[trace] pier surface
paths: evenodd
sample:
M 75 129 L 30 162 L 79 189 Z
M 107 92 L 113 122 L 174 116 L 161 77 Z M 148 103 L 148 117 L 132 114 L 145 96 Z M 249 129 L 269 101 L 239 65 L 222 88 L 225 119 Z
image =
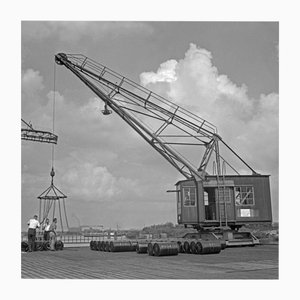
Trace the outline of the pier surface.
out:
M 278 245 L 260 245 L 255 247 L 227 248 L 219 254 L 204 255 L 184 254 L 179 254 L 176 256 L 154 257 L 147 254 L 138 254 L 134 252 L 121 252 L 117 253 L 93 251 L 86 247 L 75 247 L 66 248 L 62 251 L 40 251 L 28 253 L 22 253 L 21 262 L 21 278 L 69 279 L 278 279 Z

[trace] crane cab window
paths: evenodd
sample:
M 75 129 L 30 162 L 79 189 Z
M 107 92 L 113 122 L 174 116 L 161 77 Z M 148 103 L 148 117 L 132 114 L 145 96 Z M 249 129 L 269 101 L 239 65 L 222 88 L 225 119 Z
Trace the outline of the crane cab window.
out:
M 239 187 L 235 187 L 235 203 L 237 206 L 250 205 L 254 205 L 254 190 L 253 186 L 237 186 Z
M 183 190 L 183 202 L 184 206 L 196 206 L 196 188 L 194 187 L 184 187 Z

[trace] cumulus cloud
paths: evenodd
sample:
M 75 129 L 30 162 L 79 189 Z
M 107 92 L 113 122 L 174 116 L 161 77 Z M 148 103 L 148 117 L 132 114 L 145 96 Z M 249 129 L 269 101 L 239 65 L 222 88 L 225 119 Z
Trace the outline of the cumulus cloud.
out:
M 230 142 L 238 148 L 242 148 L 244 155 L 249 156 L 254 164 L 260 165 L 254 157 L 258 157 L 252 153 L 260 152 L 264 153 L 269 151 L 264 147 L 260 148 L 269 140 L 268 148 L 273 148 L 269 160 L 273 157 L 277 160 L 278 144 L 278 95 L 274 93 L 267 95 L 262 95 L 257 99 L 250 98 L 247 93 L 247 86 L 243 85 L 239 86 L 230 80 L 227 75 L 219 74 L 217 69 L 212 62 L 212 55 L 209 51 L 199 48 L 195 44 L 190 44 L 190 48 L 186 52 L 185 57 L 177 62 L 175 61 L 162 63 L 157 72 L 146 72 L 141 74 L 140 78 L 142 83 L 150 88 L 154 88 L 164 82 L 164 86 L 165 94 L 173 101 L 184 107 L 190 108 L 200 116 L 203 117 L 217 126 L 221 135 L 226 140 Z M 262 164 L 266 167 L 266 162 Z
M 50 103 L 48 97 L 44 94 L 45 90 L 44 80 L 43 77 L 38 70 L 34 70 L 30 68 L 26 70 L 22 73 L 21 84 L 22 82 L 22 118 L 28 121 L 32 121 L 33 126 L 37 125 L 42 126 L 49 126 L 49 119 L 46 117 L 46 123 L 42 124 L 38 124 L 38 120 L 44 118 L 49 112 L 47 111 L 51 108 L 46 106 Z
M 30 95 L 34 94 L 44 88 L 43 79 L 39 71 L 36 71 L 32 69 L 27 69 L 22 75 L 22 90 L 25 94 Z
M 79 163 L 72 163 L 63 174 L 62 179 L 63 184 L 66 189 L 69 187 L 72 192 L 72 197 L 86 201 L 101 201 L 99 202 L 114 200 L 129 196 L 129 194 L 136 196 L 141 194 L 136 180 L 123 177 L 116 177 L 104 166 L 100 166 L 92 162 L 88 162 L 82 159 Z
M 169 60 L 163 63 L 162 63 L 156 73 L 154 72 L 143 73 L 140 75 L 141 83 L 145 86 L 151 83 L 164 82 L 172 82 L 176 80 L 176 70 L 177 61 L 175 60 Z

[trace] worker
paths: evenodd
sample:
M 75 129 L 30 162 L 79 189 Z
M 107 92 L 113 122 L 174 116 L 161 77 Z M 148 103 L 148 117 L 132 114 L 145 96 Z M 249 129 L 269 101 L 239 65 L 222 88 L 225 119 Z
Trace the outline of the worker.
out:
M 56 230 L 57 226 L 56 224 L 57 222 L 57 218 L 54 218 L 52 223 L 51 224 L 49 229 L 50 237 L 50 249 L 51 251 L 55 251 L 56 234 Z
M 42 229 L 43 227 L 44 233 L 44 240 L 47 241 L 50 239 L 50 225 L 49 220 L 50 219 L 46 218 L 45 223 L 44 222 Z
M 32 249 L 33 251 L 35 246 L 36 232 L 36 228 L 39 228 L 40 226 L 40 224 L 38 220 L 38 216 L 36 215 L 34 215 L 33 219 L 30 219 L 27 224 L 28 224 L 28 244 L 29 250 L 27 251 L 32 252 Z

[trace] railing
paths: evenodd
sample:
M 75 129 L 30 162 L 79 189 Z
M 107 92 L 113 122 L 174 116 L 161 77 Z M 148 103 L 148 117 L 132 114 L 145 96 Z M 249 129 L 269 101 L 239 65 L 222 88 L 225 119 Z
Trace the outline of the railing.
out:
M 91 240 L 96 241 L 109 240 L 113 240 L 117 239 L 118 240 L 123 239 L 123 237 L 111 237 L 94 235 L 86 236 L 79 234 L 59 234 L 58 232 L 57 239 L 62 241 L 65 244 L 89 244 Z M 28 234 L 24 233 L 22 234 L 21 235 L 21 241 L 26 241 L 28 240 L 27 235 Z M 37 234 L 37 240 L 43 239 L 43 235 Z

